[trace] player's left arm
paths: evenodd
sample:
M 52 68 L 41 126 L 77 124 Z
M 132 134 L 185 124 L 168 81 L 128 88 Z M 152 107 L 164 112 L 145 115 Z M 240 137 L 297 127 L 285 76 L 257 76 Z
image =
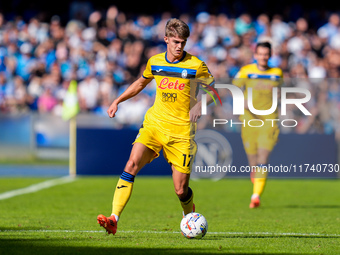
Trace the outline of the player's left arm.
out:
M 209 97 L 207 97 L 207 105 L 208 105 L 214 101 L 216 96 L 217 91 L 215 88 L 215 82 L 214 78 L 210 72 L 208 68 L 204 62 L 202 62 L 199 68 L 198 68 L 196 77 L 197 79 L 198 86 L 202 86 L 202 90 L 208 91 Z M 198 101 L 191 109 L 189 113 L 191 122 L 197 122 L 200 117 L 201 117 L 202 105 L 202 101 Z

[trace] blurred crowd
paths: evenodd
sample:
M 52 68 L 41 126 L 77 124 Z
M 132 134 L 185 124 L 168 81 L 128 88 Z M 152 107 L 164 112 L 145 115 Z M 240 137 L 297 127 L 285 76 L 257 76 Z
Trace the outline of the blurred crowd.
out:
M 48 23 L 42 22 L 37 18 L 32 18 L 27 22 L 18 16 L 13 20 L 5 20 L 4 15 L 0 14 L 0 113 L 16 114 L 31 111 L 61 115 L 62 103 L 70 81 L 74 79 L 78 81 L 78 94 L 81 111 L 103 115 L 114 98 L 142 74 L 148 59 L 155 54 L 166 51 L 166 46 L 163 41 L 165 24 L 171 17 L 171 13 L 165 12 L 157 16 L 139 15 L 131 18 L 113 6 L 104 11 L 90 11 L 86 22 L 73 18 L 63 26 L 58 16 L 53 16 Z M 309 26 L 309 21 L 302 17 L 295 20 L 285 20 L 278 14 L 271 16 L 264 14 L 253 17 L 246 13 L 234 18 L 222 13 L 213 15 L 206 12 L 201 12 L 196 15 L 183 14 L 179 17 L 189 25 L 191 33 L 186 46 L 186 51 L 197 56 L 206 63 L 218 82 L 224 82 L 235 76 L 242 65 L 253 63 L 253 53 L 256 42 L 265 40 L 272 42 L 273 54 L 270 60 L 270 65 L 280 67 L 284 73 L 284 77 L 290 80 L 290 86 L 298 86 L 308 88 L 313 94 L 308 106 L 313 113 L 312 117 L 301 116 L 294 108 L 288 115 L 299 119 L 299 124 L 293 131 L 300 133 L 333 133 L 339 130 L 340 87 L 338 80 L 340 76 L 340 16 L 336 13 L 329 13 L 325 22 L 317 28 Z M 140 95 L 120 105 L 117 120 L 122 126 L 139 124 L 142 120 L 144 112 L 152 105 L 155 92 L 155 85 L 153 81 Z

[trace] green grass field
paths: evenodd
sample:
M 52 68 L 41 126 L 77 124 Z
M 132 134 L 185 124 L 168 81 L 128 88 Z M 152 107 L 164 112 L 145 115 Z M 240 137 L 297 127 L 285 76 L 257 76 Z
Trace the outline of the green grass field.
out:
M 71 182 L 35 192 L 17 196 L 0 201 L 0 254 L 155 254 L 340 254 L 340 180 L 269 180 L 265 193 L 262 198 L 262 207 L 254 210 L 248 208 L 252 185 L 248 179 L 226 179 L 216 182 L 208 180 L 190 181 L 195 195 L 196 210 L 205 216 L 209 224 L 208 234 L 201 240 L 185 239 L 180 233 L 181 208 L 173 188 L 172 180 L 168 178 L 136 177 L 133 194 L 119 222 L 117 234 L 108 236 L 96 221 L 96 216 L 101 213 L 110 215 L 113 191 L 118 177 L 83 177 Z M 29 186 L 47 180 L 46 178 L 4 178 L 0 179 L 0 193 Z

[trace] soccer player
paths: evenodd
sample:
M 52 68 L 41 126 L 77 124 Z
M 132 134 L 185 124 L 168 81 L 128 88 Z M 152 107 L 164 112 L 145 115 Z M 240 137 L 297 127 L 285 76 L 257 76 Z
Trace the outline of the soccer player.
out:
M 261 42 L 256 45 L 254 57 L 256 63 L 250 64 L 242 67 L 233 80 L 233 84 L 237 86 L 245 89 L 244 95 L 245 97 L 245 110 L 244 115 L 240 116 L 241 121 L 245 121 L 242 127 L 241 134 L 244 148 L 247 155 L 249 165 L 253 170 L 251 173 L 251 179 L 253 183 L 253 193 L 251 197 L 250 208 L 255 208 L 260 206 L 260 197 L 264 190 L 267 178 L 267 172 L 263 170 L 263 166 L 267 166 L 269 156 L 277 142 L 279 131 L 277 123 L 278 117 L 277 109 L 274 113 L 267 115 L 256 115 L 249 111 L 248 104 L 248 88 L 252 88 L 252 99 L 253 107 L 257 110 L 267 110 L 271 108 L 272 104 L 272 94 L 274 86 L 278 88 L 278 93 L 281 85 L 282 77 L 282 70 L 279 68 L 272 68 L 268 66 L 268 62 L 271 56 L 271 44 L 268 42 Z M 248 125 L 248 121 L 254 119 L 262 120 L 265 124 L 260 127 L 253 127 Z
M 133 144 L 129 159 L 122 174 L 119 179 L 114 194 L 111 216 L 98 215 L 97 221 L 109 233 L 115 234 L 117 230 L 117 222 L 131 195 L 135 178 L 142 167 L 157 157 L 162 149 L 165 158 L 171 166 L 174 188 L 182 206 L 184 215 L 194 211 L 193 192 L 189 185 L 189 180 L 192 162 L 196 152 L 196 144 L 193 140 L 196 128 L 196 122 L 201 115 L 201 102 L 197 102 L 196 95 L 192 96 L 190 85 L 190 79 L 194 78 L 203 79 L 212 77 L 205 63 L 194 56 L 184 51 L 187 39 L 190 35 L 189 26 L 179 19 L 171 19 L 166 23 L 164 40 L 167 46 L 166 52 L 155 55 L 149 59 L 142 76 L 128 87 L 111 105 L 107 111 L 109 117 L 113 118 L 117 112 L 119 104 L 133 97 L 145 88 L 153 78 L 157 84 L 155 103 L 146 113 L 143 124 Z

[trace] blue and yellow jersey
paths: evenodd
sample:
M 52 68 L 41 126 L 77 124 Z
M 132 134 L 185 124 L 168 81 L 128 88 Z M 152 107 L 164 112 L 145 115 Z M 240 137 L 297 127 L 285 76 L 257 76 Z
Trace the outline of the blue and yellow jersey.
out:
M 190 129 L 192 128 L 189 117 L 190 106 L 193 100 L 196 102 L 195 94 L 193 95 L 191 86 L 193 84 L 193 80 L 197 78 L 208 78 L 213 79 L 205 63 L 194 56 L 184 51 L 182 58 L 180 60 L 173 62 L 168 61 L 166 52 L 158 54 L 150 58 L 143 73 L 143 77 L 147 79 L 155 79 L 157 85 L 155 101 L 153 106 L 146 112 L 144 124 L 150 124 L 158 126 L 161 132 L 177 137 L 186 138 L 190 137 Z
M 233 84 L 241 88 L 244 88 L 244 96 L 246 101 L 248 98 L 248 88 L 252 88 L 253 94 L 252 102 L 255 109 L 260 110 L 267 110 L 271 108 L 272 104 L 272 91 L 273 87 L 280 87 L 282 83 L 283 74 L 281 68 L 269 68 L 263 71 L 258 69 L 257 64 L 255 63 L 242 67 L 233 80 Z M 275 114 L 277 117 L 277 109 Z

